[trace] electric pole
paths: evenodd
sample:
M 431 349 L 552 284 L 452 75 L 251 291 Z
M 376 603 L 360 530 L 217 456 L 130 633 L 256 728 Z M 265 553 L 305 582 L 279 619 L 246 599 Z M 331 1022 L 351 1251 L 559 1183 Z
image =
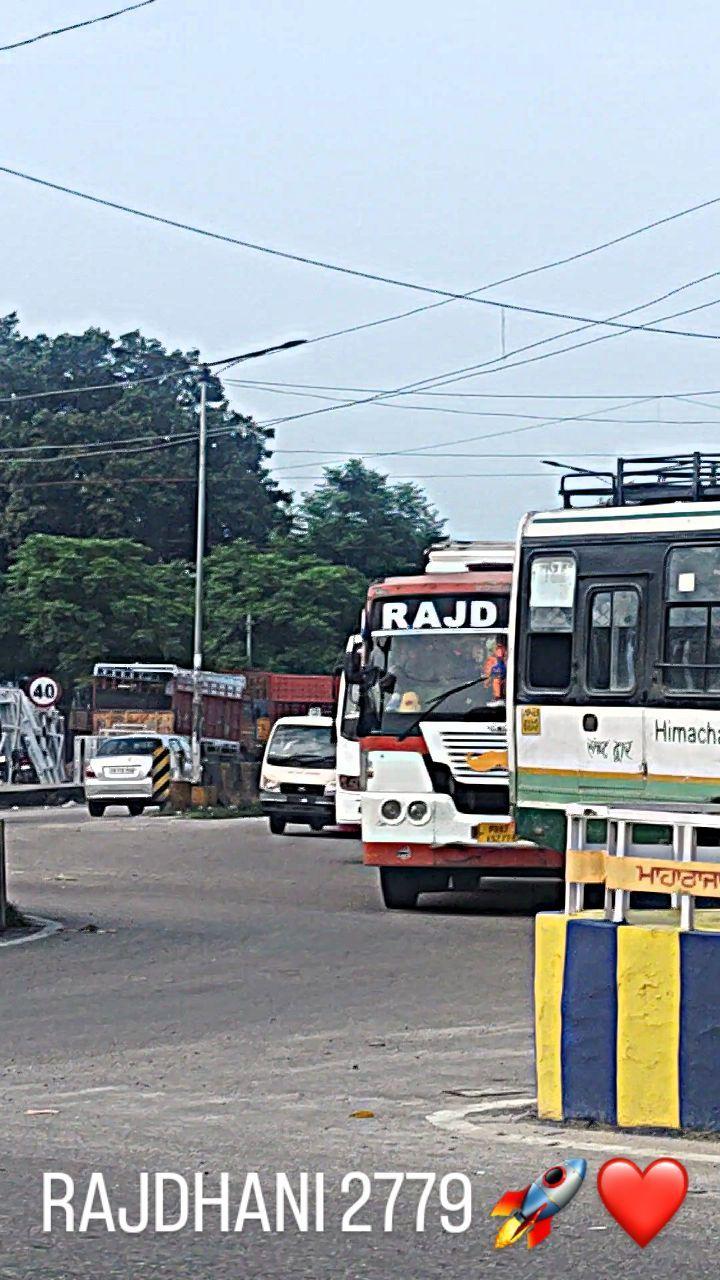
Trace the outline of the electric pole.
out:
M 200 375 L 200 419 L 197 480 L 197 510 L 193 664 L 192 701 L 192 781 L 199 784 L 202 780 L 201 740 L 202 724 L 202 690 L 201 686 L 203 607 L 203 580 L 206 508 L 207 426 L 207 386 L 210 374 L 207 366 L 203 366 Z
M 246 612 L 246 661 L 248 669 L 252 667 L 253 630 L 254 622 L 251 612 Z
M 197 511 L 193 653 L 191 753 L 192 765 L 192 781 L 199 784 L 202 780 L 201 740 L 202 736 L 202 689 L 201 684 L 203 625 L 203 578 L 206 520 L 207 417 L 207 389 L 211 374 L 208 364 L 200 367 L 200 409 L 197 485 Z M 225 372 L 235 364 L 306 344 L 307 339 L 294 339 L 283 343 L 212 363 L 226 367 L 220 372 Z

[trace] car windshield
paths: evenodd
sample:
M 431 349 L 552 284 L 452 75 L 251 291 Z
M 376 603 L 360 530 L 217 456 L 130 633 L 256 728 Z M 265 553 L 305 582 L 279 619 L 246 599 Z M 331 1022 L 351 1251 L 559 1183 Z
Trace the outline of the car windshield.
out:
M 428 711 L 428 719 L 460 719 L 497 720 L 505 716 L 507 637 L 503 631 L 482 633 L 375 636 L 371 647 L 368 668 L 368 708 L 377 730 L 393 733 L 401 732 L 444 694 L 465 684 L 470 686 L 449 695 Z
M 332 740 L 332 731 L 330 726 L 297 724 L 285 724 L 276 726 L 269 744 L 267 758 L 267 764 L 289 767 L 310 767 L 322 769 L 331 769 L 335 767 L 335 750 Z
M 131 736 L 133 737 L 109 738 L 99 743 L 96 752 L 96 756 L 151 755 L 158 748 L 163 746 L 160 738 L 147 736 Z

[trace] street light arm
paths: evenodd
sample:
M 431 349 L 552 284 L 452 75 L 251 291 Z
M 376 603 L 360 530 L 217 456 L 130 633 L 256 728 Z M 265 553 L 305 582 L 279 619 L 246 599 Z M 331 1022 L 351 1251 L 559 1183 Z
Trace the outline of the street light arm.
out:
M 207 362 L 208 367 L 215 367 L 226 364 L 233 364 L 260 357 L 270 354 L 304 345 L 308 342 L 308 339 L 294 339 L 267 348 L 256 350 L 230 357 L 209 362 Z

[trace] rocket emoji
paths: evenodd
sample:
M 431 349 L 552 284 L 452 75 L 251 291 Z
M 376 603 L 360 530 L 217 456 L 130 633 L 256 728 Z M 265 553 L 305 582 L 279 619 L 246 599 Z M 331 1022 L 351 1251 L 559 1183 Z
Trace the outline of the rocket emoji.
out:
M 533 1248 L 539 1244 L 550 1234 L 553 1217 L 571 1201 L 580 1189 L 585 1178 L 587 1167 L 586 1159 L 570 1159 L 564 1164 L 550 1167 L 535 1181 L 523 1190 L 506 1192 L 491 1211 L 492 1216 L 505 1216 L 506 1220 L 499 1229 L 495 1241 L 495 1248 L 504 1248 L 527 1236 L 527 1248 Z

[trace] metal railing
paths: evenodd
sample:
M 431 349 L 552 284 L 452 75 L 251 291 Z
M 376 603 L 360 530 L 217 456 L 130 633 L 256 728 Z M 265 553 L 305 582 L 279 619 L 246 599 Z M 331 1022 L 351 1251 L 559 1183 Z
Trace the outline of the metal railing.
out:
M 697 806 L 593 806 L 574 804 L 566 807 L 567 824 L 565 913 L 574 914 L 583 911 L 586 884 L 604 884 L 604 918 L 615 923 L 629 923 L 630 896 L 632 892 L 670 895 L 672 908 L 679 909 L 680 931 L 687 932 L 695 927 L 696 898 L 720 898 L 720 844 L 708 843 L 717 832 L 720 843 L 720 814 L 712 814 Z M 670 843 L 638 844 L 633 834 L 636 826 L 670 829 Z M 606 836 L 603 840 L 590 839 L 590 823 L 606 822 Z

